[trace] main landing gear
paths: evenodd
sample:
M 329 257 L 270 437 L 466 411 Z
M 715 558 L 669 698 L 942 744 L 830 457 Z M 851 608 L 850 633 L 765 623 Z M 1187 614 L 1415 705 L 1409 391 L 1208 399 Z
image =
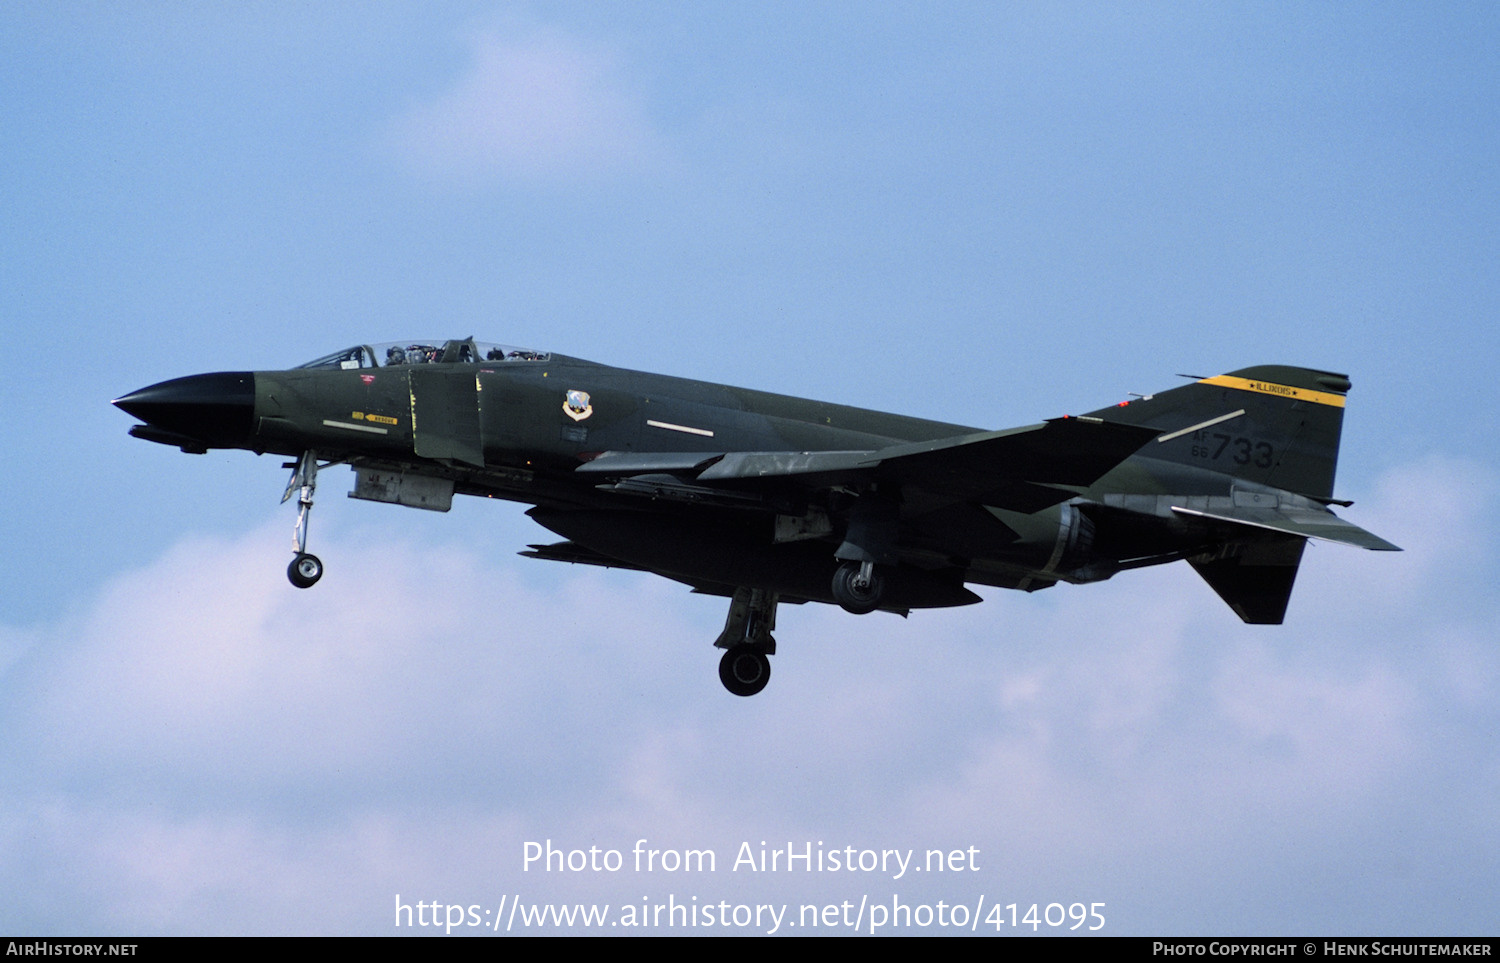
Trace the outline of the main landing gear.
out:
M 769 658 L 776 651 L 776 643 L 770 632 L 774 629 L 778 595 L 766 590 L 740 587 L 733 595 L 723 632 L 715 642 L 716 646 L 725 649 L 719 665 L 720 680 L 728 691 L 738 696 L 752 696 L 763 690 L 768 682 L 771 668 Z
M 885 579 L 877 570 L 873 561 L 844 561 L 836 570 L 832 580 L 832 594 L 840 606 L 852 614 L 865 614 L 875 610 L 879 605 L 884 593 Z
M 872 490 L 859 496 L 851 508 L 844 540 L 833 556 L 840 563 L 832 578 L 831 593 L 837 603 L 851 614 L 867 614 L 879 607 L 887 587 L 883 572 L 896 564 L 900 513 L 898 492 L 891 490 Z
M 295 464 L 292 474 L 282 498 L 284 504 L 297 490 L 299 510 L 294 536 L 295 556 L 287 570 L 288 578 L 292 585 L 299 588 L 309 588 L 323 576 L 323 565 L 319 559 L 306 551 L 309 519 L 315 490 L 318 467 L 316 452 L 310 449 L 303 453 Z

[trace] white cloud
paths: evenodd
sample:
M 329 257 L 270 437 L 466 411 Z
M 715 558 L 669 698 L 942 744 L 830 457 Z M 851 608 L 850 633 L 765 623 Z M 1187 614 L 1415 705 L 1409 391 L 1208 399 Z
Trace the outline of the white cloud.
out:
M 652 126 L 641 94 L 622 66 L 618 55 L 599 44 L 585 43 L 552 30 L 534 30 L 522 38 L 482 32 L 471 41 L 471 59 L 463 74 L 444 92 L 411 108 L 395 121 L 394 133 L 401 152 L 414 167 L 441 177 L 466 181 L 490 178 L 536 180 L 589 178 L 638 170 L 660 162 L 665 154 L 662 139 Z
M 21 927 L 36 932 L 391 932 L 394 894 L 469 904 L 500 896 L 637 902 L 644 896 L 836 901 L 866 893 L 952 900 L 1009 891 L 1017 899 L 1110 900 L 1113 932 L 1180 930 L 1196 909 L 1245 932 L 1272 928 L 1255 913 L 1301 892 L 1306 866 L 1413 865 L 1424 870 L 1308 897 L 1299 920 L 1349 932 L 1415 898 L 1445 906 L 1450 930 L 1475 919 L 1420 854 L 1497 853 L 1484 822 L 1500 773 L 1492 735 L 1495 673 L 1493 606 L 1433 594 L 1450 570 L 1414 554 L 1407 614 L 1342 605 L 1352 565 L 1406 565 L 1405 556 L 1317 553 L 1288 627 L 1243 627 L 1186 567 L 1126 573 L 1104 585 L 1004 594 L 963 610 L 855 618 L 821 605 L 784 609 L 772 687 L 749 701 L 722 693 L 713 672 L 721 605 L 649 576 L 556 566 L 532 584 L 527 562 L 408 542 L 396 527 L 347 536 L 325 525 L 318 544 L 330 573 L 313 591 L 284 584 L 285 524 L 237 541 L 189 540 L 148 568 L 120 576 L 81 617 L 6 639 L 14 661 L 0 678 L 7 741 L 0 753 L 0 861 Z M 979 849 L 982 872 L 965 877 L 760 877 L 728 871 L 740 842 Z M 521 843 L 550 838 L 559 846 L 713 848 L 722 862 L 714 877 L 522 873 Z M 1411 494 L 1398 471 L 1357 519 L 1377 529 Z M 1465 491 L 1482 469 L 1454 464 L 1446 474 L 1418 466 L 1429 491 Z

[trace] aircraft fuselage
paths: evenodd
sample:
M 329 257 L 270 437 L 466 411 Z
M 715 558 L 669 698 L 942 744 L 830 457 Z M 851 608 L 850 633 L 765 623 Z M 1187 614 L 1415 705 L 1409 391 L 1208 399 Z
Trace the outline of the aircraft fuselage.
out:
M 1394 548 L 1328 512 L 1346 378 L 1324 372 L 1269 366 L 1237 372 L 1076 418 L 999 432 L 601 365 L 575 358 L 461 342 L 355 348 L 292 370 L 203 374 L 152 385 L 115 402 L 143 421 L 131 433 L 193 452 L 222 446 L 297 458 L 287 497 L 299 490 L 298 552 L 288 576 L 301 588 L 322 577 L 321 562 L 305 552 L 307 518 L 319 467 L 348 463 L 357 474 L 352 497 L 445 511 L 456 493 L 527 502 L 532 518 L 568 541 L 531 547 L 532 557 L 650 571 L 735 600 L 719 646 L 732 650 L 720 672 L 730 690 L 747 695 L 764 685 L 777 601 L 837 603 L 854 612 L 960 605 L 978 601 L 965 582 L 1024 589 L 1107 578 L 1121 569 L 1187 558 L 1246 621 L 1280 622 L 1306 537 Z

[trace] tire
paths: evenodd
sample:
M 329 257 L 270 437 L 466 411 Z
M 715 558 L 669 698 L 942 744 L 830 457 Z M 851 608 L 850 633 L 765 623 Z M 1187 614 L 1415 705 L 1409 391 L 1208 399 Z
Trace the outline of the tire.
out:
M 834 598 L 842 608 L 853 614 L 864 614 L 874 611 L 878 606 L 884 591 L 884 578 L 877 569 L 872 574 L 869 584 L 862 586 L 856 581 L 862 563 L 852 561 L 843 563 L 835 572 L 832 582 L 832 593 Z
M 288 567 L 287 574 L 289 580 L 293 586 L 305 589 L 315 584 L 323 576 L 323 567 L 321 562 L 316 556 L 306 553 L 302 553 L 297 555 Z
M 740 644 L 727 649 L 720 661 L 719 672 L 721 682 L 730 693 L 744 697 L 755 695 L 764 689 L 769 680 L 771 668 L 769 658 L 762 652 L 750 645 Z

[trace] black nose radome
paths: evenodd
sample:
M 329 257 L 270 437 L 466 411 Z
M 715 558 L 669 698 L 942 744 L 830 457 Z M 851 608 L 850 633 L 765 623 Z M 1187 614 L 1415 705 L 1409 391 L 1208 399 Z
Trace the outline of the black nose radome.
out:
M 141 437 L 176 444 L 195 441 L 206 447 L 241 447 L 247 443 L 252 433 L 255 398 L 255 381 L 253 372 L 225 372 L 189 376 L 162 382 L 133 392 L 112 402 L 116 406 L 147 423 L 153 431 L 131 432 Z

